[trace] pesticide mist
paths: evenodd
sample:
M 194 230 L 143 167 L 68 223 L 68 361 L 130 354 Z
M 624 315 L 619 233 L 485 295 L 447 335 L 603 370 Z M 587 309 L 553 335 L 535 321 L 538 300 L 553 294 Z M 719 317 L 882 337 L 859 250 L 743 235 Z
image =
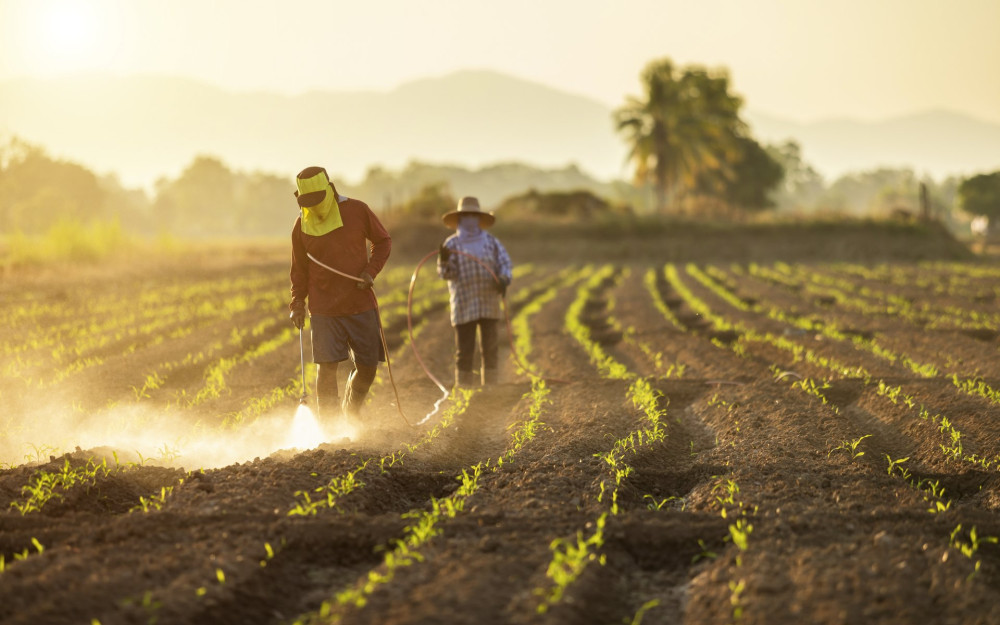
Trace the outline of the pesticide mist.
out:
M 36 406 L 16 422 L 8 420 L 4 437 L 0 441 L 0 465 L 17 465 L 29 462 L 46 462 L 51 457 L 83 450 L 123 462 L 136 462 L 183 468 L 189 470 L 217 468 L 268 456 L 280 451 L 301 451 L 314 448 L 326 442 L 344 443 L 357 438 L 357 432 L 341 419 L 324 428 L 308 406 L 299 405 L 297 409 L 288 406 L 263 415 L 251 423 L 232 429 L 224 429 L 160 409 L 150 410 L 136 405 L 113 408 L 83 416 L 67 406 Z

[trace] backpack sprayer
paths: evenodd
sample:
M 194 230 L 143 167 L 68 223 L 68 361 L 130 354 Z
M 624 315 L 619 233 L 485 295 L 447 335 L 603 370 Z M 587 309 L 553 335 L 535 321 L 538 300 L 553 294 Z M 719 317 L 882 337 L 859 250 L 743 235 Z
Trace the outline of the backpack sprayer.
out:
M 442 392 L 442 396 L 435 402 L 433 410 L 420 421 L 412 425 L 403 413 L 397 388 L 393 377 L 389 354 L 377 298 L 372 291 L 382 344 L 386 355 L 386 364 L 396 400 L 397 411 L 405 423 L 412 428 L 423 424 L 440 409 L 441 404 L 450 396 L 451 392 L 428 368 L 419 354 L 413 333 L 412 316 L 412 302 L 414 287 L 420 270 L 427 261 L 440 253 L 438 249 L 422 257 L 411 276 L 407 300 L 407 325 L 411 348 L 416 359 L 426 375 Z M 539 377 L 530 370 L 521 360 L 515 348 L 510 318 L 505 295 L 500 296 L 512 355 L 520 368 L 529 376 L 535 378 Z M 308 258 L 322 268 L 341 276 L 360 283 L 365 282 L 362 278 L 345 273 L 327 265 L 315 258 L 311 253 L 307 253 Z M 496 273 L 478 257 L 459 250 L 450 250 L 454 253 L 468 257 L 484 268 L 498 284 L 502 283 Z M 307 400 L 304 374 L 304 351 L 302 345 L 302 330 L 300 327 L 300 352 L 302 359 L 302 385 L 303 393 L 299 400 L 299 404 L 305 404 Z M 567 382 L 563 380 L 549 379 L 554 382 Z

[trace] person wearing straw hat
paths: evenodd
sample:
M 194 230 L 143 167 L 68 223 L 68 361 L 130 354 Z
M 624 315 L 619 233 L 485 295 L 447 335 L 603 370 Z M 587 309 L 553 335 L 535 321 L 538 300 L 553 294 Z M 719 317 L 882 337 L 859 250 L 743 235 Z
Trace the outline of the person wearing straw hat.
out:
M 467 387 L 476 383 L 473 361 L 478 328 L 481 356 L 480 383 L 484 385 L 495 384 L 498 378 L 498 344 L 497 321 L 502 319 L 501 302 L 512 279 L 512 262 L 504 246 L 487 229 L 495 223 L 493 214 L 481 211 L 478 198 L 466 196 L 460 199 L 456 209 L 444 215 L 442 219 L 446 227 L 457 230 L 440 245 L 438 261 L 438 275 L 448 281 L 450 301 L 450 319 L 456 334 L 456 359 L 455 386 Z
M 318 365 L 316 384 L 317 406 L 321 419 L 332 420 L 340 410 L 349 420 L 357 422 L 363 402 L 376 375 L 378 363 L 385 361 L 375 297 L 371 288 L 375 278 L 385 265 L 391 250 L 390 234 L 365 202 L 340 195 L 323 167 L 308 167 L 297 174 L 295 195 L 301 213 L 292 230 L 291 288 L 290 319 L 300 331 L 305 321 L 307 300 L 310 317 L 313 361 Z M 350 357 L 354 366 L 345 389 L 343 403 L 339 405 L 337 373 L 338 364 Z M 323 265 L 361 279 L 356 281 L 327 270 Z

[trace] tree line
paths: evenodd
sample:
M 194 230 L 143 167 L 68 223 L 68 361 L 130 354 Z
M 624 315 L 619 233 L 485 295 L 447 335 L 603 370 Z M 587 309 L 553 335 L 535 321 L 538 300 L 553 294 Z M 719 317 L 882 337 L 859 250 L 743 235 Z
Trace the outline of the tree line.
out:
M 601 213 L 616 216 L 651 213 L 729 219 L 766 210 L 787 214 L 872 217 L 916 210 L 919 190 L 923 185 L 932 215 L 944 221 L 956 221 L 955 206 L 969 213 L 1000 219 L 1000 172 L 937 181 L 917 177 L 911 169 L 882 169 L 845 175 L 828 184 L 804 159 L 796 141 L 764 146 L 755 140 L 741 114 L 742 98 L 732 93 L 728 71 L 694 66 L 679 67 L 667 58 L 651 62 L 641 74 L 643 94 L 627 98 L 611 120 L 627 143 L 635 177 L 629 182 L 596 180 L 572 164 L 560 169 L 542 169 L 519 163 L 500 163 L 476 169 L 414 161 L 396 172 L 374 165 L 357 184 L 336 180 L 339 192 L 365 200 L 376 211 L 431 219 L 450 209 L 458 195 L 477 195 L 484 205 L 524 217 L 533 210 L 586 219 Z M 176 177 L 158 179 L 152 193 L 123 187 L 114 175 L 99 176 L 81 165 L 49 156 L 43 149 L 15 138 L 0 146 L 0 234 L 45 232 L 57 223 L 117 220 L 127 231 L 148 234 L 166 233 L 192 237 L 285 235 L 298 210 L 291 194 L 294 184 L 292 177 L 263 172 L 236 171 L 211 155 L 199 155 Z

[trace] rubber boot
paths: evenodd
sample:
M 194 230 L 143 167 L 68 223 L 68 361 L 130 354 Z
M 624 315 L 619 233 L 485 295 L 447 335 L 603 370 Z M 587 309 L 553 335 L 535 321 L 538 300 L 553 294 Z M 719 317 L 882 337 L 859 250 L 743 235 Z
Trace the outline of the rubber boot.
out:
M 455 370 L 455 388 L 470 388 L 474 386 L 476 381 L 476 372 L 472 371 Z
M 499 377 L 498 369 L 492 368 L 483 368 L 481 382 L 483 386 L 491 386 L 497 384 Z
M 360 422 L 362 406 L 377 372 L 377 367 L 371 367 L 363 365 L 356 365 L 354 370 L 348 375 L 342 406 L 343 414 L 356 423 Z

